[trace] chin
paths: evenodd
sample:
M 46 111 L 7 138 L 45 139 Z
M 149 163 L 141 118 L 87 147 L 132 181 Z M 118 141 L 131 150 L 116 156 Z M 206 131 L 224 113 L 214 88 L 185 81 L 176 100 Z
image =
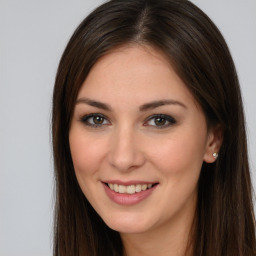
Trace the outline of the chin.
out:
M 136 234 L 143 233 L 147 231 L 147 228 L 143 227 L 134 226 L 122 224 L 118 224 L 120 225 L 114 225 L 112 226 L 108 225 L 110 228 L 120 233 L 127 234 Z
M 112 218 L 108 220 L 104 220 L 107 226 L 112 229 L 120 233 L 141 233 L 145 232 L 150 229 L 151 225 L 144 219 L 146 218 L 140 219 L 142 218 L 137 218 L 133 216 L 126 216 L 120 217 L 121 215 L 120 213 L 120 216 L 116 218 Z

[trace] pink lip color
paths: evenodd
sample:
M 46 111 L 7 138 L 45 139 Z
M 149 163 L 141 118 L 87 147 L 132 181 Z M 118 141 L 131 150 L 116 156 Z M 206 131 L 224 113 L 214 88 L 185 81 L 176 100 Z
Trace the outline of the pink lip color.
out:
M 128 186 L 130 185 L 145 184 L 156 184 L 159 182 L 152 181 L 154 182 L 150 181 L 152 182 L 148 181 L 134 180 L 127 181 L 115 180 L 105 180 L 101 182 L 106 183 L 115 184 Z
M 154 186 L 149 189 L 137 193 L 131 194 L 124 194 L 118 193 L 110 189 L 107 185 L 103 184 L 105 191 L 109 198 L 114 202 L 120 205 L 128 206 L 137 204 L 138 203 L 142 201 L 151 195 L 151 194 L 157 186 L 157 185 Z M 116 183 L 114 184 L 120 184 L 120 182 Z M 138 183 L 141 184 L 146 184 L 144 183 Z M 134 184 L 136 183 L 131 183 Z

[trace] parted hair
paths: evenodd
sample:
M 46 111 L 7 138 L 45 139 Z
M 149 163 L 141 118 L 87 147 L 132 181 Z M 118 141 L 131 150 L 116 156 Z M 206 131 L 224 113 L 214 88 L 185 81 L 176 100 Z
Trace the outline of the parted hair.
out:
M 205 13 L 189 1 L 185 0 L 112 0 L 101 5 L 85 18 L 75 31 L 68 43 L 60 61 L 56 77 L 53 96 L 52 117 L 52 136 L 56 190 L 54 237 L 54 256 L 120 256 L 125 254 L 121 239 L 118 232 L 111 230 L 94 210 L 80 189 L 75 174 L 69 147 L 69 131 L 75 103 L 79 90 L 91 69 L 98 59 L 117 47 L 124 46 L 128 44 L 141 45 L 147 45 L 153 47 L 165 55 L 176 72 L 183 81 L 203 110 L 209 127 L 219 125 L 223 131 L 223 141 L 217 161 L 212 164 L 203 163 L 198 185 L 198 197 L 195 222 L 191 237 L 195 256 L 256 256 L 255 229 L 255 223 L 252 198 L 253 194 L 248 161 L 246 133 L 244 115 L 239 83 L 235 67 L 227 45 L 223 37 L 217 28 Z

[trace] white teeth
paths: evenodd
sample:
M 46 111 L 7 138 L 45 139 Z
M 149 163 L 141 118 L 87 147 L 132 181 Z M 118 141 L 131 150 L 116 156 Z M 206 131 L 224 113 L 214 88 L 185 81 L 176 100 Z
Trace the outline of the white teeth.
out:
M 143 190 L 143 191 L 147 189 L 147 184 L 143 184 L 141 189 Z
M 129 185 L 131 186 L 127 186 L 127 193 L 130 194 L 134 194 L 135 192 L 135 185 Z
M 122 185 L 119 185 L 119 191 L 118 191 L 119 193 L 126 193 L 126 191 L 127 190 L 125 186 Z M 117 191 L 116 191 L 117 192 Z
M 114 184 L 108 183 L 109 188 L 114 191 L 118 193 L 120 193 L 125 194 L 123 193 L 129 194 L 133 194 L 138 193 L 142 191 L 146 191 L 144 190 L 149 189 L 154 185 L 152 184 L 143 184 L 129 185 L 129 186 Z
M 116 184 L 114 184 L 114 190 L 115 192 L 119 192 L 119 186 Z
M 139 184 L 137 184 L 135 190 L 137 193 L 140 192 L 141 192 L 141 185 Z
M 148 184 L 147 187 L 147 188 L 151 188 L 152 186 L 152 184 Z

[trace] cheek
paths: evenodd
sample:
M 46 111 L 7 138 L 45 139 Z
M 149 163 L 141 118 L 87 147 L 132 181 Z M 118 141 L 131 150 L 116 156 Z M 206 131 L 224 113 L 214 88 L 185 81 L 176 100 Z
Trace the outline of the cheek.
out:
M 158 143 L 153 143 L 154 147 L 148 145 L 149 152 L 150 156 L 149 158 L 153 165 L 158 168 L 167 175 L 172 175 L 170 176 L 186 174 L 187 175 L 191 175 L 196 172 L 196 173 L 200 172 L 201 167 L 203 162 L 203 158 L 205 150 L 205 140 L 204 131 L 195 133 L 191 131 L 187 131 L 173 134 L 169 136 L 162 141 L 158 141 Z M 200 136 L 197 134 L 201 134 Z
M 92 138 L 92 136 L 86 135 L 84 131 L 75 130 L 71 130 L 69 137 L 70 149 L 74 167 L 78 179 L 80 175 L 84 176 L 88 176 L 94 174 L 97 170 L 105 153 L 104 150 L 105 148 L 103 144 L 103 141 L 98 139 Z
M 163 141 L 158 143 L 156 147 L 151 147 L 150 158 L 151 163 L 160 174 L 160 182 L 164 191 L 162 194 L 166 196 L 159 201 L 159 205 L 164 209 L 162 213 L 166 216 L 174 215 L 185 207 L 191 207 L 193 210 L 197 194 L 197 185 L 203 161 L 204 141 L 201 137 L 197 136 L 191 137 L 191 133 L 176 133 L 175 136 L 171 136 Z

